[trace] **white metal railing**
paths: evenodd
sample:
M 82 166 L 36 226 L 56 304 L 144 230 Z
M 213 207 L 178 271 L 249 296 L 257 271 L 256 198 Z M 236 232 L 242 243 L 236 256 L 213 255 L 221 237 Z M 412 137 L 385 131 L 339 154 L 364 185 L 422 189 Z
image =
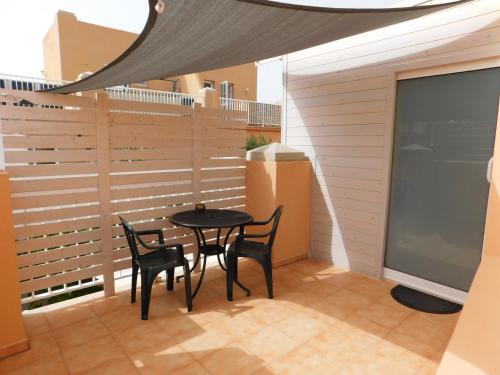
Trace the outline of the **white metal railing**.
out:
M 123 87 L 114 87 L 105 89 L 110 99 L 123 100 L 164 104 L 181 105 L 185 105 L 190 106 L 194 103 L 202 103 L 202 98 L 201 96 L 171 92 L 152 90 Z
M 47 80 L 44 78 L 38 78 L 22 76 L 6 74 L 0 73 L 0 88 L 25 91 L 33 91 L 49 89 L 55 87 L 60 86 L 67 83 L 71 83 L 68 81 L 55 81 Z
M 281 126 L 281 105 L 272 104 L 253 101 L 242 100 L 226 98 L 220 98 L 220 105 L 221 109 L 240 111 L 247 112 L 248 114 L 248 124 L 256 126 L 272 126 L 277 127 Z
M 201 96 L 154 90 L 130 88 L 124 86 L 122 87 L 115 87 L 107 88 L 106 91 L 110 99 L 157 103 L 162 104 L 185 105 L 190 106 L 194 103 L 201 103 L 202 99 Z M 26 91 L 32 91 L 43 90 L 63 85 L 72 82 L 68 81 L 52 81 L 41 78 L 28 77 L 5 74 L 0 74 L 0 89 L 3 88 Z
M 110 99 L 178 105 L 183 105 L 190 106 L 194 103 L 201 103 L 203 99 L 202 96 L 195 95 L 153 90 L 124 87 L 117 86 L 105 89 Z M 247 121 L 249 125 L 260 126 L 281 127 L 281 105 L 272 104 L 253 101 L 225 98 L 220 98 L 220 108 L 228 110 L 242 111 L 248 113 Z M 52 81 L 41 78 L 37 78 L 4 74 L 0 74 L 0 89 L 3 88 L 26 91 L 34 91 L 48 89 L 72 82 L 68 81 Z

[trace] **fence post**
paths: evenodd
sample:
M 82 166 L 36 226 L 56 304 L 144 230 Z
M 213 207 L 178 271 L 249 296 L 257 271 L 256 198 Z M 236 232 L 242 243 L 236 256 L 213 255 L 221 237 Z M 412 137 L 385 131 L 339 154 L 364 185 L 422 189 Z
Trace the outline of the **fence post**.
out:
M 192 176 L 193 196 L 193 200 L 195 204 L 201 203 L 201 178 L 202 156 L 202 146 L 201 142 L 203 134 L 202 133 L 202 111 L 201 104 L 197 103 L 193 103 L 193 115 L 192 119 L 193 129 L 193 153 Z M 196 272 L 199 272 L 201 269 L 201 262 L 199 262 L 196 268 Z M 196 251 L 200 251 L 197 248 Z
M 194 103 L 193 106 L 193 177 L 193 187 L 194 203 L 200 203 L 201 199 L 201 163 L 202 155 L 201 144 L 202 136 L 201 105 L 198 103 Z
M 105 92 L 97 92 L 95 101 L 96 105 L 97 146 L 98 187 L 100 204 L 101 250 L 102 254 L 104 285 L 104 290 L 105 296 L 111 296 L 115 294 L 113 257 L 112 246 L 111 198 L 110 189 L 110 147 L 109 136 L 110 121 L 108 115 L 108 98 Z

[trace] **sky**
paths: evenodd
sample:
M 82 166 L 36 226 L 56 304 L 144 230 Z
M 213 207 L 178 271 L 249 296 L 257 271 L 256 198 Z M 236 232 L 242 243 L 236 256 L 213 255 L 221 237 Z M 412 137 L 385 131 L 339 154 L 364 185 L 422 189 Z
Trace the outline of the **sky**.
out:
M 0 33 L 2 37 L 0 43 L 0 73 L 33 77 L 43 77 L 43 55 L 42 40 L 53 21 L 56 14 L 59 9 L 74 13 L 79 20 L 137 33 L 141 31 L 146 21 L 148 13 L 147 0 L 0 0 L 0 12 L 2 20 L 0 24 Z M 259 68 L 259 84 L 260 100 L 273 103 L 281 97 L 281 64 L 278 60 L 264 65 Z M 288 0 L 283 2 L 320 6 L 345 7 L 377 7 L 392 6 L 402 0 Z

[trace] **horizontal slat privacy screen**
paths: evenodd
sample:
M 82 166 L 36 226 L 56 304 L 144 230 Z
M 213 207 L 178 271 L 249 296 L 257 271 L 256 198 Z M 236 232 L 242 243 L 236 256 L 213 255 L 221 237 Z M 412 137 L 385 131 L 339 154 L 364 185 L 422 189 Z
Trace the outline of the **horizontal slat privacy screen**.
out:
M 191 231 L 171 225 L 167 219 L 173 213 L 192 208 L 194 203 L 203 202 L 209 207 L 245 209 L 245 141 L 246 113 L 193 106 L 171 105 L 110 100 L 103 93 L 87 96 L 72 96 L 4 90 L 0 90 L 0 122 L 7 171 L 10 175 L 20 278 L 24 301 L 39 299 L 51 292 L 62 292 L 73 285 L 80 287 L 92 284 L 104 278 L 105 292 L 112 295 L 114 289 L 114 272 L 130 268 L 130 253 L 117 215 L 121 215 L 141 229 L 163 228 L 167 242 L 184 243 L 186 255 L 195 251 Z

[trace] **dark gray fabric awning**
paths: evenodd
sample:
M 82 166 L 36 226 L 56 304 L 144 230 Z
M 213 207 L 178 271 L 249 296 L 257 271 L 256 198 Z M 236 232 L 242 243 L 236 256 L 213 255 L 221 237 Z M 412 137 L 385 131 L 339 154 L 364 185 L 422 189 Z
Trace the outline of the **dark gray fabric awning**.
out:
M 115 60 L 96 73 L 77 82 L 49 90 L 58 93 L 70 93 L 97 89 L 130 83 L 134 83 L 238 65 L 282 55 L 414 18 L 450 7 L 470 0 L 456 1 L 441 5 L 388 9 L 337 9 L 294 5 L 262 0 L 164 0 L 166 10 L 160 14 L 155 11 L 156 0 L 149 0 L 150 13 L 145 28 L 131 47 Z

